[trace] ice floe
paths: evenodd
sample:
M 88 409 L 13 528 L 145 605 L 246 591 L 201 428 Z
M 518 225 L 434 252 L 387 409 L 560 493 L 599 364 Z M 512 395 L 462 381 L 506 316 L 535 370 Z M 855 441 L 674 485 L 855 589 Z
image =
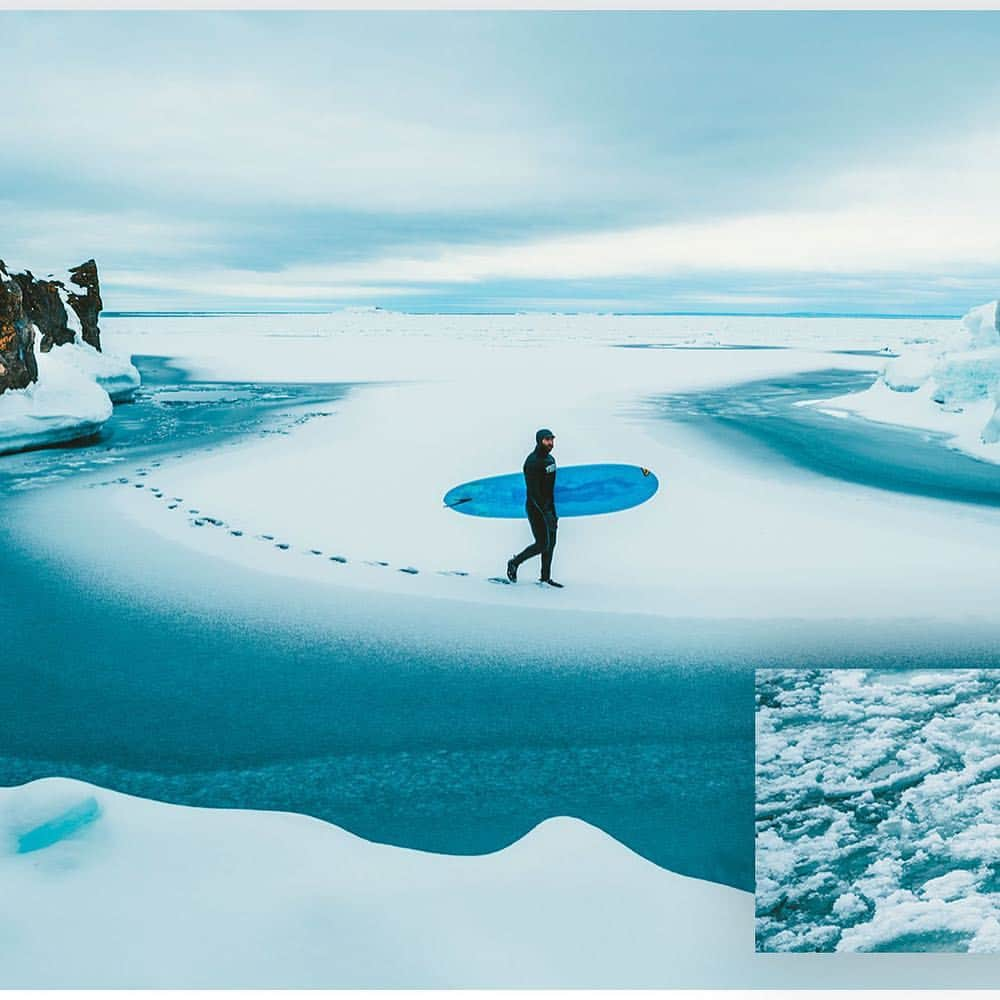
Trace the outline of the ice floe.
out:
M 764 670 L 757 674 L 757 941 L 761 951 L 997 951 L 1000 892 L 996 869 L 1000 845 L 1000 675 L 990 670 L 884 673 L 844 670 Z
M 960 326 L 938 340 L 915 342 L 901 348 L 899 356 L 887 361 L 881 378 L 865 391 L 824 401 L 820 405 L 853 413 L 871 420 L 914 427 L 941 434 L 950 440 L 952 446 L 989 461 L 1000 462 L 1000 321 L 997 314 L 998 303 L 994 301 L 970 310 L 963 318 Z

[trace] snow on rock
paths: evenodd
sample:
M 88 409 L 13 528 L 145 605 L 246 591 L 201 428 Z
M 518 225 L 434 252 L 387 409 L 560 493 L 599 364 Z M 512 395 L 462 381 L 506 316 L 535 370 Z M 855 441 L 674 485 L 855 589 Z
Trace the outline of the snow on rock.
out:
M 740 942 L 748 955 L 746 893 L 663 871 L 584 822 L 566 817 L 547 820 L 509 848 L 486 856 L 445 856 L 371 843 L 326 823 L 301 815 L 182 807 L 135 798 L 69 779 L 51 778 L 0 790 L 0 898 L 16 902 L 16 910 L 0 921 L 0 987 L 252 987 L 649 986 L 698 983 L 718 974 L 719 961 Z
M 10 390 L 0 394 L 0 454 L 77 440 L 94 434 L 110 418 L 113 407 L 108 393 L 65 352 L 79 349 L 76 344 L 37 354 L 38 380 L 22 389 Z
M 936 342 L 921 342 L 903 347 L 898 357 L 888 361 L 881 377 L 866 391 L 823 401 L 816 404 L 852 412 L 871 420 L 910 426 L 944 434 L 954 447 L 995 462 L 1000 460 L 1000 389 L 1000 318 L 997 301 L 971 309 L 963 318 L 960 328 Z
M 0 454 L 63 443 L 91 436 L 110 417 L 112 402 L 130 399 L 140 384 L 140 375 L 129 359 L 101 353 L 97 320 L 101 307 L 96 264 L 91 260 L 70 271 L 70 280 L 84 291 L 68 291 L 61 281 L 36 278 L 28 271 L 11 276 L 0 261 Z
M 109 395 L 113 403 L 130 400 L 141 383 L 140 374 L 129 358 L 106 352 L 93 345 L 94 335 L 89 342 L 84 335 L 84 328 L 72 302 L 72 293 L 67 293 L 60 282 L 57 292 L 63 305 L 67 324 L 72 333 L 70 341 L 59 341 L 62 359 L 77 368 L 80 372 L 96 381 Z
M 1000 720 L 996 710 L 1000 677 L 988 669 L 876 674 L 859 670 L 770 670 L 757 671 L 757 785 L 756 892 L 758 948 L 765 951 L 1000 951 L 1000 897 L 994 873 L 1000 845 Z

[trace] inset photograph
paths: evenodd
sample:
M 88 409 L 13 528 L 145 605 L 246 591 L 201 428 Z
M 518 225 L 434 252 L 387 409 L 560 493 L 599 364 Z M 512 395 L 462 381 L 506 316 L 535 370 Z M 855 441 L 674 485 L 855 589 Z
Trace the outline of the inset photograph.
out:
M 756 945 L 761 952 L 1000 952 L 1000 672 L 986 669 L 900 671 L 759 669 L 756 674 Z

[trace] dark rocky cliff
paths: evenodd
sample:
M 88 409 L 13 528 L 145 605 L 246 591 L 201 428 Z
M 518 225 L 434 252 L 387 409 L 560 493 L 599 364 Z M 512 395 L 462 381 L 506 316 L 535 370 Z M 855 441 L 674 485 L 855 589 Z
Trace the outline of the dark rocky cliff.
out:
M 30 322 L 36 325 L 41 335 L 38 349 L 46 353 L 55 346 L 73 342 L 75 334 L 68 324 L 68 317 L 59 290 L 66 288 L 61 281 L 36 279 L 29 270 L 12 276 L 21 289 L 25 312 Z
M 10 277 L 4 264 L 0 260 L 0 394 L 8 389 L 21 389 L 38 379 L 37 365 L 33 347 L 33 329 L 24 309 L 22 292 L 19 283 Z
M 81 291 L 68 288 L 62 281 L 36 278 L 29 270 L 11 276 L 0 260 L 0 393 L 10 389 L 22 389 L 38 378 L 33 326 L 38 328 L 38 350 L 48 352 L 54 347 L 73 342 L 76 335 L 71 327 L 61 292 L 65 292 L 70 307 L 79 319 L 83 341 L 100 351 L 99 315 L 103 307 L 96 262 L 92 259 L 70 270 L 69 281 Z
M 101 298 L 97 266 L 95 260 L 91 259 L 69 271 L 71 283 L 85 290 L 83 295 L 71 290 L 69 294 L 69 303 L 79 317 L 82 327 L 83 340 L 99 351 L 101 350 L 98 318 L 103 306 Z

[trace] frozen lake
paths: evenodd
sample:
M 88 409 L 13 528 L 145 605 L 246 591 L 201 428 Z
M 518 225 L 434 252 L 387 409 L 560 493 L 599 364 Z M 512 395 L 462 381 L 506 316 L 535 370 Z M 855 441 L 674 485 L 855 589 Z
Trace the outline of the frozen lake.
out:
M 872 447 L 866 424 L 795 406 L 869 381 L 886 327 L 867 320 L 839 332 L 807 320 L 769 337 L 727 319 L 733 345 L 653 351 L 652 320 L 624 339 L 618 323 L 577 343 L 578 321 L 559 317 L 536 331 L 527 318 L 500 318 L 471 333 L 461 321 L 377 316 L 345 319 L 348 331 L 305 329 L 315 318 L 169 318 L 109 335 L 134 347 L 145 383 L 135 403 L 119 407 L 101 437 L 78 447 L 10 456 L 0 464 L 5 519 L 0 536 L 9 612 L 29 641 L 5 656 L 0 785 L 57 774 L 168 803 L 288 811 L 323 818 L 371 841 L 456 855 L 498 851 L 550 816 L 577 817 L 669 871 L 749 890 L 754 884 L 754 668 L 961 671 L 1000 664 L 1000 632 L 990 596 L 997 569 L 986 553 L 997 522 L 989 485 L 961 478 L 982 466 L 915 432 L 878 429 Z M 530 586 L 498 587 L 485 582 L 525 526 L 484 527 L 440 508 L 444 486 L 519 463 L 522 446 L 501 406 L 505 376 L 542 354 L 564 376 L 545 389 L 566 461 L 650 458 L 662 482 L 658 497 L 627 515 L 588 519 L 565 529 L 557 559 L 569 586 L 557 599 Z M 927 490 L 900 481 L 904 469 L 925 465 L 940 479 Z M 762 982 L 802 982 L 782 966 L 761 967 Z M 467 445 L 455 449 L 441 430 L 458 420 Z M 843 983 L 862 981 L 845 965 Z

